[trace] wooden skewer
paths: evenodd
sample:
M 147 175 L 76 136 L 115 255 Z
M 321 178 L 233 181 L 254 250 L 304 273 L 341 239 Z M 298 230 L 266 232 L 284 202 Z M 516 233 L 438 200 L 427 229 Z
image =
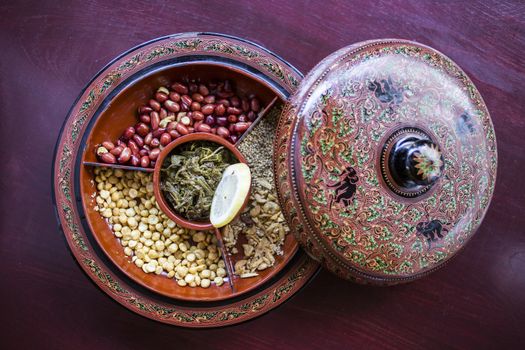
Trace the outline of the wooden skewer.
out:
M 154 168 L 147 168 L 131 166 L 115 164 L 104 163 L 96 162 L 90 162 L 84 161 L 83 164 L 88 166 L 101 167 L 106 167 L 119 169 L 128 170 L 139 171 L 146 172 L 150 172 L 150 173 L 154 172 Z
M 218 228 L 214 228 L 215 233 L 221 253 L 223 257 L 228 275 L 228 280 L 232 293 L 235 293 L 236 291 L 233 280 L 234 278 L 234 272 L 232 263 L 231 258 L 225 246 L 224 245 L 220 231 Z
M 243 140 L 258 123 L 271 109 L 275 104 L 279 98 L 278 96 L 275 96 L 269 104 L 264 108 L 259 113 L 256 119 L 237 141 L 236 144 L 237 145 Z

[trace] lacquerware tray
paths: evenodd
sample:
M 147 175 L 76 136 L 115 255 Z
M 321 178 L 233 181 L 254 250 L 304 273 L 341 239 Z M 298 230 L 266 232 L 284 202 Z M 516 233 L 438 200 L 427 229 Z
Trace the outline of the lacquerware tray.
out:
M 93 129 L 99 128 L 98 119 L 114 107 L 114 99 L 135 81 L 145 76 L 160 77 L 163 71 L 171 67 L 185 67 L 213 62 L 223 65 L 231 65 L 232 69 L 260 82 L 283 102 L 295 90 L 302 76 L 286 62 L 261 47 L 243 40 L 217 34 L 189 33 L 156 39 L 130 50 L 116 59 L 95 76 L 84 90 L 72 108 L 63 126 L 56 148 L 54 167 L 54 198 L 60 224 L 72 253 L 88 276 L 111 297 L 129 309 L 144 316 L 166 323 L 190 327 L 202 327 L 221 326 L 241 322 L 259 315 L 276 307 L 289 298 L 303 286 L 317 271 L 318 265 L 293 243 L 288 243 L 291 252 L 273 272 L 263 275 L 254 288 L 243 286 L 243 293 L 228 295 L 227 291 L 202 300 L 187 295 L 182 299 L 165 287 L 167 279 L 162 276 L 150 276 L 144 281 L 141 270 L 132 265 L 126 269 L 123 255 L 117 252 L 122 249 L 100 217 L 92 214 L 89 209 L 85 175 L 89 170 L 85 162 L 95 161 L 89 151 L 98 140 L 93 140 Z M 155 287 L 164 285 L 163 292 Z

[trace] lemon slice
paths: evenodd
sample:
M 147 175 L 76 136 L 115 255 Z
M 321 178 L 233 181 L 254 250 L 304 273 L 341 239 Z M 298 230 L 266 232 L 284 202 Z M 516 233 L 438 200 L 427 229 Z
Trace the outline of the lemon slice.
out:
M 212 225 L 217 228 L 223 227 L 233 220 L 240 210 L 249 192 L 251 181 L 251 173 L 249 167 L 244 163 L 237 163 L 227 167 L 224 172 L 221 180 L 215 191 L 210 210 L 210 220 Z

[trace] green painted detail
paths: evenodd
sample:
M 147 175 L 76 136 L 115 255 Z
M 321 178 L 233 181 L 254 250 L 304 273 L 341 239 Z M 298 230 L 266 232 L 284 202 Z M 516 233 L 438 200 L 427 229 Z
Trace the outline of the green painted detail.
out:
M 368 265 L 370 266 L 372 270 L 376 271 L 380 271 L 387 272 L 388 263 L 379 257 L 376 257 L 370 261 Z
M 78 228 L 78 225 L 74 223 L 73 218 L 72 209 L 67 205 L 63 204 L 62 206 L 62 210 L 67 224 L 67 226 L 72 233 L 72 237 L 73 241 L 78 247 L 84 251 L 88 251 L 88 248 L 85 243 L 82 237 Z
M 236 45 L 238 46 L 234 46 L 235 50 L 237 51 L 239 55 L 252 59 L 260 56 L 259 55 L 257 52 L 250 50 L 246 49 L 248 48 L 243 47 Z
M 398 273 L 409 273 L 413 271 L 413 264 L 412 262 L 407 260 L 403 260 L 397 268 L 396 271 Z
M 390 254 L 391 254 L 397 258 L 401 258 L 402 255 L 404 251 L 404 247 L 400 244 L 390 242 L 386 244 L 386 245 Z
M 114 73 L 112 74 L 108 74 L 103 82 L 103 83 L 99 91 L 99 95 L 103 93 L 117 81 L 122 75 L 121 73 Z
M 204 49 L 208 51 L 212 51 L 219 52 L 227 54 L 232 54 L 234 53 L 234 49 L 232 47 L 225 45 L 221 43 L 214 43 L 205 47 Z
M 381 226 L 381 228 L 378 232 L 378 239 L 380 239 L 382 241 L 387 241 L 393 238 L 393 234 L 387 226 Z
M 316 165 L 313 165 L 309 168 L 303 163 L 301 167 L 304 179 L 307 181 L 311 181 L 313 178 L 317 169 Z
M 345 246 L 339 244 L 338 239 L 335 238 L 331 240 L 332 244 L 333 247 L 339 252 L 343 252 L 345 250 Z
M 427 256 L 421 255 L 420 260 L 419 258 L 420 268 L 423 269 L 429 266 L 429 260 L 425 257 Z
M 298 87 L 299 83 L 297 79 L 293 76 L 292 75 L 288 75 L 288 79 L 293 87 Z
M 162 57 L 168 55 L 172 54 L 176 51 L 173 48 L 169 47 L 158 47 L 150 52 L 145 56 L 145 60 L 148 61 Z
M 326 139 L 321 139 L 320 142 L 321 151 L 323 155 L 325 155 L 329 152 L 331 151 L 335 144 L 334 140 L 332 139 L 329 141 L 324 140 Z
M 380 217 L 380 212 L 374 208 L 368 208 L 367 213 L 367 222 L 372 222 L 376 220 L 376 219 Z
M 59 181 L 59 186 L 62 191 L 62 192 L 68 201 L 71 202 L 71 193 L 69 181 L 70 173 L 70 168 L 66 168 L 65 171 L 61 177 Z
M 366 244 L 364 247 L 365 250 L 369 251 L 373 251 L 377 249 L 378 247 L 378 245 L 374 237 L 374 236 L 369 234 L 369 235 L 366 236 Z
M 194 49 L 198 48 L 198 47 L 202 41 L 201 39 L 192 39 L 194 40 L 189 40 L 179 41 L 174 44 L 175 47 L 179 49 Z
M 82 116 L 80 117 L 72 124 L 71 137 L 73 143 L 76 142 L 77 139 L 79 134 L 80 134 L 81 129 L 87 118 L 87 112 L 86 114 L 82 114 Z
M 322 205 L 326 205 L 327 203 L 327 201 L 326 196 L 324 191 L 320 191 L 313 197 L 316 202 Z
M 326 213 L 322 215 L 321 220 L 321 229 L 326 230 L 332 229 L 337 227 L 337 224 L 332 221 L 329 216 Z
M 90 268 L 90 269 L 100 281 L 112 289 L 113 291 L 121 293 L 126 293 L 127 291 L 122 288 L 118 282 L 114 280 L 112 276 L 108 273 L 102 270 L 98 264 L 92 259 L 84 258 L 83 260 L 84 264 Z
M 333 90 L 334 91 L 332 88 L 328 88 L 323 94 L 322 93 L 320 98 L 321 102 L 321 109 L 325 107 L 327 104 L 330 98 L 333 94 Z
M 411 247 L 411 250 L 415 252 L 422 253 L 424 249 L 423 243 L 419 240 L 415 240 Z
M 283 80 L 285 80 L 285 76 L 282 69 L 279 65 L 272 63 L 263 63 L 264 68 L 265 67 L 276 76 L 280 79 Z
M 351 260 L 355 263 L 361 266 L 365 266 L 365 262 L 366 258 L 365 254 L 358 250 L 352 250 L 351 253 Z
M 140 310 L 145 312 L 149 311 L 149 309 L 146 305 L 135 298 L 130 298 L 132 299 L 128 299 L 128 302 L 132 305 L 139 309 Z
M 344 240 L 348 243 L 353 246 L 357 246 L 357 243 L 355 239 L 355 231 L 353 230 L 351 230 L 350 233 L 344 236 Z
M 67 144 L 64 144 L 60 158 L 59 165 L 59 173 L 62 174 L 65 166 L 70 162 L 70 160 L 72 153 L 70 149 Z
M 79 113 L 81 113 L 87 110 L 91 105 L 95 99 L 95 92 L 93 88 L 88 94 L 87 98 L 86 99 L 82 104 L 79 110 Z
M 340 108 L 334 108 L 336 107 L 332 108 L 332 113 L 331 118 L 332 116 L 332 122 L 335 124 L 333 125 L 337 124 L 343 119 L 344 115 L 344 111 Z
M 128 60 L 120 65 L 117 69 L 119 71 L 124 71 L 128 70 L 132 68 L 138 64 L 140 60 L 140 54 L 138 54 L 132 57 Z

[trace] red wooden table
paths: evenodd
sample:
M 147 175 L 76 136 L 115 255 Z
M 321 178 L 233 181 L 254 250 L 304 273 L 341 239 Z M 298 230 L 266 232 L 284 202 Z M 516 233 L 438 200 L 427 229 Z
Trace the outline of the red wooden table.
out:
M 84 348 L 99 349 L 219 347 L 226 348 L 333 348 L 339 345 L 358 348 L 515 348 L 525 346 L 525 188 L 522 182 L 525 164 L 525 5 L 519 1 L 346 1 L 292 2 L 269 1 L 221 2 L 195 1 L 127 1 L 21 1 L 0 3 L 0 147 L 2 153 L 0 183 L 0 349 L 59 349 Z M 243 37 L 259 43 L 280 55 L 305 73 L 324 57 L 342 46 L 366 39 L 392 37 L 411 39 L 435 47 L 456 61 L 476 83 L 492 114 L 498 141 L 499 165 L 495 196 L 481 229 L 459 256 L 445 268 L 422 280 L 406 285 L 388 288 L 365 287 L 342 281 L 324 271 L 297 296 L 269 314 L 241 325 L 214 330 L 187 330 L 157 323 L 134 314 L 114 302 L 91 283 L 74 261 L 57 226 L 51 198 L 51 165 L 55 141 L 68 110 L 82 88 L 98 70 L 119 53 L 144 41 L 163 35 L 186 31 L 216 31 Z

